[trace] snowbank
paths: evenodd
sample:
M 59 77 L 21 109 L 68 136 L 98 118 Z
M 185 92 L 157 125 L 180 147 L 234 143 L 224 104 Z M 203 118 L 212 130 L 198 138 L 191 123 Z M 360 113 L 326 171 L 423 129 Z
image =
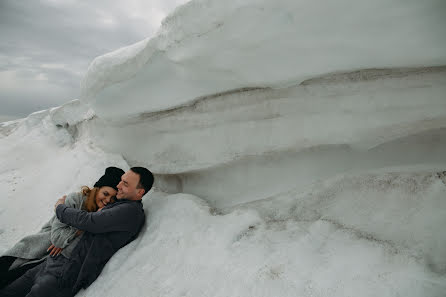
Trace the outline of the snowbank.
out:
M 421 70 L 396 76 L 385 73 L 377 78 L 353 80 L 350 73 L 306 83 L 282 89 L 264 89 L 248 90 L 202 98 L 192 104 L 160 112 L 143 114 L 137 117 L 123 117 L 111 120 L 98 117 L 79 126 L 78 135 L 86 135 L 102 148 L 111 152 L 122 154 L 130 164 L 143 163 L 157 173 L 161 190 L 172 192 L 186 192 L 205 198 L 215 207 L 225 207 L 239 203 L 265 198 L 283 190 L 325 179 L 342 172 L 359 171 L 382 167 L 430 164 L 439 170 L 445 167 L 446 135 L 446 70 L 440 67 L 428 72 Z
M 231 1 L 202 0 L 188 2 L 165 19 L 160 30 L 155 37 L 98 58 L 91 64 L 83 83 L 81 100 L 91 105 L 98 115 L 109 118 L 162 110 L 190 102 L 199 97 L 247 87 L 280 87 L 297 84 L 307 79 L 327 73 L 372 68 L 420 67 L 440 65 L 446 65 L 445 6 L 441 1 L 391 0 L 365 1 L 345 0 L 333 2 L 320 0 L 309 3 L 303 0 L 257 1 Z
M 72 138 L 65 128 L 55 126 L 50 116 L 50 111 L 44 111 L 33 114 L 16 124 L 6 137 L 0 139 L 0 185 L 2 196 L 0 200 L 0 254 L 9 248 L 12 244 L 25 235 L 38 231 L 42 225 L 50 219 L 54 212 L 54 205 L 57 199 L 64 195 L 74 191 L 78 191 L 83 184 L 91 186 L 103 173 L 105 168 L 112 165 L 119 166 L 126 169 L 128 166 L 121 156 L 107 153 L 95 147 L 86 139 L 80 139 L 74 143 Z M 9 127 L 0 127 L 0 131 Z
M 203 200 L 187 194 L 169 195 L 154 193 L 151 198 L 144 201 L 146 212 L 151 214 L 143 235 L 113 257 L 100 277 L 89 289 L 82 293 L 86 296 L 300 296 L 403 296 L 442 296 L 446 284 L 444 254 L 445 236 L 439 234 L 445 222 L 445 185 L 440 181 L 425 174 L 416 176 L 404 175 L 371 174 L 367 176 L 332 180 L 321 189 L 315 188 L 307 192 L 292 191 L 261 202 L 234 208 L 223 215 L 213 213 Z M 407 191 L 407 182 L 414 183 L 414 193 Z M 426 195 L 423 200 L 417 202 L 418 195 Z M 433 233 L 441 236 L 435 239 Z
M 0 186 L 3 195 L 0 201 L 0 253 L 23 236 L 36 231 L 51 217 L 56 199 L 96 180 L 107 166 L 148 166 L 156 175 L 155 188 L 143 199 L 148 221 L 139 237 L 112 258 L 97 281 L 79 296 L 405 296 L 441 297 L 446 290 L 446 236 L 442 229 L 446 222 L 446 184 L 436 174 L 446 168 L 446 50 L 444 4 L 437 1 L 312 1 L 192 1 L 178 9 L 165 20 L 157 36 L 97 58 L 91 65 L 82 85 L 82 97 L 57 108 L 32 114 L 25 119 L 0 124 Z

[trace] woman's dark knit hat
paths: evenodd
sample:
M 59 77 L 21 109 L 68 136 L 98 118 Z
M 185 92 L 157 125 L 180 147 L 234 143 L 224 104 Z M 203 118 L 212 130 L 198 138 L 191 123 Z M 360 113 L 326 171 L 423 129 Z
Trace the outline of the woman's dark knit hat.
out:
M 114 188 L 116 191 L 118 183 L 121 181 L 121 176 L 125 173 L 122 169 L 115 167 L 110 167 L 106 168 L 105 173 L 94 185 L 94 187 L 98 187 L 99 188 L 103 186 L 108 186 Z

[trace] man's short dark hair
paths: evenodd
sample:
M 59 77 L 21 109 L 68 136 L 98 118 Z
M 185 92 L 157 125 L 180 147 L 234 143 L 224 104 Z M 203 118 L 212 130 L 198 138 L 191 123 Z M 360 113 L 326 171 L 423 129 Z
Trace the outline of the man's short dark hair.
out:
M 129 169 L 139 175 L 140 179 L 137 188 L 142 188 L 146 191 L 145 192 L 143 196 L 151 189 L 154 181 L 154 177 L 152 173 L 147 169 L 143 167 L 133 167 Z

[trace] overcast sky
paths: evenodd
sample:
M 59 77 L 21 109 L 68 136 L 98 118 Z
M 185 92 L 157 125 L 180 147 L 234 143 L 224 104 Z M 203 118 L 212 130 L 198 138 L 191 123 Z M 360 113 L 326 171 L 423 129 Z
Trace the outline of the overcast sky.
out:
M 154 35 L 161 24 L 161 20 L 177 6 L 188 0 L 45 0 L 0 0 L 0 121 L 26 116 L 32 112 L 60 105 L 70 100 L 78 98 L 80 82 L 90 63 L 95 57 Z

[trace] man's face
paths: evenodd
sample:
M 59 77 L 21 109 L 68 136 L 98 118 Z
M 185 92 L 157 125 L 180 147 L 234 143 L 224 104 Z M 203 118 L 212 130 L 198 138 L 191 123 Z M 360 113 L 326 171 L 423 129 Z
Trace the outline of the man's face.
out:
M 138 184 L 140 179 L 139 175 L 130 170 L 123 175 L 122 174 L 121 180 L 117 186 L 118 190 L 116 197 L 117 199 L 140 200 L 141 200 L 142 196 L 144 193 L 144 189 L 138 189 L 136 188 Z

